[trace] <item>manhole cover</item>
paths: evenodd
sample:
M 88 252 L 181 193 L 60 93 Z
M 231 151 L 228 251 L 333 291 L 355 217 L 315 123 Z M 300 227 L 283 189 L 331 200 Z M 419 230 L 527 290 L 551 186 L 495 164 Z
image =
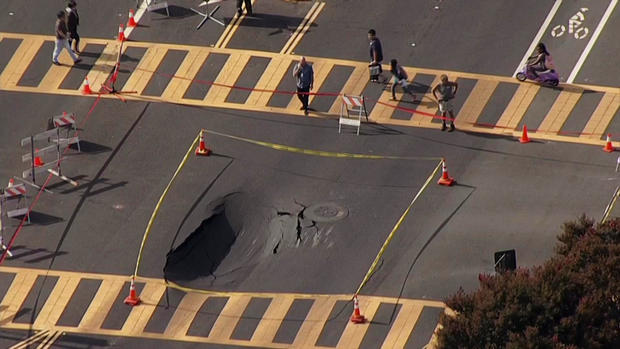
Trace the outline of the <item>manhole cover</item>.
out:
M 304 212 L 304 217 L 317 222 L 332 222 L 340 220 L 348 215 L 348 210 L 345 208 L 334 203 L 321 203 L 312 205 L 306 208 Z

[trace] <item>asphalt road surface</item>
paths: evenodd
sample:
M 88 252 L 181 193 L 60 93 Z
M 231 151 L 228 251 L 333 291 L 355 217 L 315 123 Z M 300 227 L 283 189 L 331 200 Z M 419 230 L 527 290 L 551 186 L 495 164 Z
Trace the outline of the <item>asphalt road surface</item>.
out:
M 0 180 L 4 183 L 27 168 L 20 157 L 30 150 L 20 146 L 20 140 L 45 129 L 49 117 L 67 111 L 78 114 L 81 153 L 71 148 L 62 163 L 62 173 L 80 182 L 76 188 L 54 177 L 39 198 L 30 186 L 28 200 L 35 203 L 29 223 L 20 230 L 12 247 L 15 257 L 4 260 L 2 267 L 128 276 L 133 274 L 146 226 L 160 196 L 201 128 L 250 140 L 325 152 L 412 157 L 416 159 L 362 159 L 304 154 L 207 133 L 207 144 L 214 153 L 208 157 L 190 156 L 163 203 L 144 247 L 138 275 L 145 278 L 166 279 L 190 288 L 233 294 L 353 295 L 390 232 L 443 157 L 458 185 L 451 187 L 437 186 L 438 173 L 413 205 L 360 294 L 364 296 L 440 301 L 462 287 L 468 291 L 477 288 L 479 274 L 494 272 L 493 252 L 515 248 L 519 267 L 538 265 L 551 255 L 562 224 L 583 214 L 599 220 L 618 183 L 615 157 L 592 145 L 537 140 L 525 145 L 506 135 L 457 131 L 451 134 L 428 128 L 365 123 L 359 136 L 349 129 L 339 135 L 337 117 L 312 118 L 246 109 L 164 103 L 143 96 L 124 103 L 117 99 L 0 89 Z M 406 66 L 480 74 L 511 76 L 537 40 L 547 43 L 564 82 L 610 87 L 620 86 L 617 64 L 609 57 L 619 57 L 620 47 L 613 34 L 620 30 L 619 11 L 615 1 L 532 1 L 510 2 L 480 1 L 341 1 L 325 3 L 255 0 L 254 16 L 235 19 L 234 1 L 223 1 L 216 15 L 234 28 L 209 21 L 198 32 L 195 28 L 201 18 L 189 9 L 210 10 L 193 1 L 169 1 L 171 14 L 146 12 L 130 36 L 131 41 L 215 47 L 225 53 L 227 49 L 266 51 L 279 54 L 314 10 L 316 15 L 292 50 L 293 54 L 361 61 L 368 60 L 366 31 L 375 28 L 384 45 L 386 61 L 394 57 Z M 51 347 L 236 347 L 259 346 L 233 340 L 208 344 L 168 340 L 131 332 L 123 323 L 129 315 L 128 307 L 117 305 L 101 327 L 124 331 L 72 333 L 61 328 Z M 55 12 L 62 8 L 64 1 L 35 2 L 7 0 L 0 3 L 0 32 L 52 35 Z M 79 2 L 81 37 L 113 39 L 129 8 L 125 1 L 87 2 Z M 184 292 L 171 290 L 164 308 L 164 298 L 153 300 L 158 307 L 146 324 L 146 332 L 165 334 L 175 309 L 185 307 Z M 55 284 L 38 280 L 15 316 L 15 323 L 34 323 Z M 315 345 L 336 347 L 351 311 L 350 304 L 339 300 Z M 262 317 L 266 307 L 256 296 L 230 338 L 248 341 L 258 323 L 245 318 Z M 80 283 L 72 312 L 60 316 L 61 322 L 79 324 L 78 309 L 83 312 L 98 288 Z M 19 85 L 37 85 L 44 77 L 50 63 L 46 51 L 30 63 Z M 34 335 L 39 328 L 15 330 L 0 316 L 0 346 L 8 347 Z M 390 331 L 373 323 L 359 347 L 377 347 Z M 439 313 L 423 311 L 416 331 L 432 333 Z M 20 220 L 3 220 L 4 243 L 14 234 Z M 0 73 L 16 52 L 0 44 Z M 120 77 L 125 80 L 136 68 L 140 58 L 124 62 Z M 0 292 L 8 292 L 12 281 L 7 270 L 0 272 Z M 294 343 L 296 328 L 278 333 L 284 343 Z M 168 82 L 163 80 L 144 90 L 158 96 Z M 375 321 L 383 316 L 391 324 L 390 312 L 379 305 Z M 154 68 L 174 74 L 170 61 Z M 421 347 L 424 343 L 409 338 L 406 347 Z M 215 326 L 201 307 L 201 320 Z M 199 331 L 199 319 L 188 330 Z M 256 70 L 267 69 L 254 61 Z

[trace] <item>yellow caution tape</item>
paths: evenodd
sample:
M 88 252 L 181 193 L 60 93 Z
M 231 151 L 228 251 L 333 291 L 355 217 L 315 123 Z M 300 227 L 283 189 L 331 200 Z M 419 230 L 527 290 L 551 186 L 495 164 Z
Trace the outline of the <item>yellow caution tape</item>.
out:
M 374 271 L 380 259 L 391 240 L 415 202 L 428 185 L 437 172 L 441 165 L 443 157 L 409 157 L 377 155 L 333 152 L 306 149 L 279 144 L 255 140 L 231 135 L 215 131 L 204 129 L 204 132 L 269 148 L 277 150 L 316 156 L 340 158 L 369 159 L 410 160 L 440 160 L 434 171 L 428 178 L 422 187 L 398 221 L 389 235 L 359 287 L 356 293 L 357 294 L 366 283 Z M 199 140 L 200 135 L 198 134 L 190 146 L 187 152 L 161 195 L 149 220 L 139 250 L 133 277 L 138 277 L 138 274 L 144 247 L 149 235 L 154 221 L 160 209 L 162 203 L 176 178 L 186 163 L 197 144 Z M 166 286 L 187 292 L 196 292 L 214 295 L 219 294 L 227 294 L 224 292 L 215 292 L 204 290 L 185 287 L 170 281 L 166 281 Z
M 420 189 L 404 212 L 396 223 L 374 260 L 360 285 L 355 293 L 358 294 L 368 281 L 373 273 L 374 273 L 378 263 L 391 241 L 396 232 L 400 227 L 405 218 L 408 214 L 416 201 L 426 188 L 441 167 L 443 160 L 437 164 L 437 165 L 433 172 L 429 176 L 424 184 Z
M 601 223 L 603 223 L 607 220 L 613 209 L 617 200 L 618 196 L 620 196 L 620 186 L 618 187 L 617 187 L 613 197 L 611 201 L 606 208 L 603 219 L 602 219 Z
M 280 144 L 261 141 L 240 137 L 205 129 L 204 131 L 211 134 L 245 142 L 273 149 L 278 150 L 315 156 L 338 158 L 370 159 L 408 160 L 432 160 L 434 161 L 443 159 L 440 157 L 413 157 L 391 156 L 382 155 L 360 154 L 351 153 L 333 152 L 306 149 L 290 146 Z
M 199 133 L 190 146 L 188 150 L 183 159 L 177 168 L 171 179 L 167 185 L 164 191 L 160 197 L 158 202 L 150 218 L 145 231 L 140 247 L 137 259 L 134 273 L 134 277 L 138 275 L 139 268 L 145 243 L 151 230 L 154 221 L 158 213 L 162 203 L 170 188 L 178 175 L 186 163 L 190 155 L 193 151 L 196 146 L 199 139 Z

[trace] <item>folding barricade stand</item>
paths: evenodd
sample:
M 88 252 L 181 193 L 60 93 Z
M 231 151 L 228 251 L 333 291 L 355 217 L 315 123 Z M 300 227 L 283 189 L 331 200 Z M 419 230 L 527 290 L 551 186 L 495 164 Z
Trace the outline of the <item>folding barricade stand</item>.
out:
M 12 218 L 22 216 L 27 216 L 28 223 L 30 223 L 30 218 L 28 214 L 28 205 L 26 195 L 26 186 L 23 184 L 17 184 L 15 185 L 11 185 L 5 188 L 4 187 L 2 198 L 2 216 L 6 216 L 8 218 Z M 3 229 L 5 224 L 2 224 Z
M 35 135 L 21 139 L 21 147 L 30 145 L 30 152 L 22 156 L 22 162 L 30 162 L 30 168 L 23 171 L 22 178 L 31 180 L 32 182 L 21 180 L 21 181 L 34 187 L 40 189 L 41 187 L 36 184 L 36 177 L 41 173 L 48 172 L 56 176 L 74 186 L 78 186 L 77 182 L 63 175 L 62 174 L 60 165 L 62 152 L 72 144 L 77 143 L 79 148 L 79 140 L 77 136 L 71 137 L 67 134 L 66 138 L 61 138 L 61 128 L 75 129 L 75 118 L 72 113 L 70 119 L 65 115 L 53 118 L 55 126 L 59 126 Z M 44 162 L 42 158 L 47 155 L 56 153 L 56 160 Z M 37 149 L 34 144 L 40 144 L 43 148 Z M 59 121 L 62 117 L 66 121 Z
M 66 141 L 68 145 L 77 144 L 78 152 L 82 152 L 81 151 L 78 135 L 77 137 L 77 128 L 76 121 L 74 113 L 68 114 L 64 111 L 62 115 L 54 116 L 52 119 L 53 123 L 53 127 L 58 128 L 62 132 L 64 132 L 64 138 L 60 138 L 60 142 L 64 142 Z M 74 132 L 72 137 L 71 132 Z
M 199 11 L 192 8 L 190 8 L 190 10 L 203 17 L 202 21 L 200 22 L 196 28 L 196 30 L 199 30 L 207 20 L 211 19 L 213 21 L 221 25 L 222 26 L 226 26 L 223 22 L 213 16 L 220 9 L 220 5 L 216 5 L 210 13 L 207 8 L 206 13 L 203 13 Z M 204 6 L 208 6 L 209 3 L 215 3 L 223 1 L 221 0 L 206 0 L 201 2 L 198 6 L 200 7 Z
M 151 12 L 156 11 L 161 9 L 165 9 L 168 17 L 171 15 L 169 13 L 168 2 L 164 0 L 146 0 L 147 10 L 147 11 Z
M 4 239 L 6 223 L 5 219 L 23 216 L 26 216 L 28 224 L 30 221 L 29 208 L 26 195 L 26 186 L 23 184 L 12 185 L 11 181 L 6 188 L 0 190 L 0 255 L 6 250 L 9 257 L 13 256 L 4 243 Z
M 342 98 L 343 103 L 342 103 L 340 115 L 339 120 L 339 133 L 341 133 L 341 129 L 342 125 L 346 125 L 350 126 L 357 127 L 357 135 L 359 135 L 361 124 L 362 115 L 366 118 L 366 121 L 368 121 L 368 115 L 363 96 L 351 96 L 343 95 Z M 351 116 L 351 112 L 356 113 Z

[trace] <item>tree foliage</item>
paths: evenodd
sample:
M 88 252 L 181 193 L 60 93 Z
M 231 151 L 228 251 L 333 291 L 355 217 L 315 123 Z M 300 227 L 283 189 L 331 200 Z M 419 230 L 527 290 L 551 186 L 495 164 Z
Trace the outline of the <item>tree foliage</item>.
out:
M 584 215 L 575 221 L 565 223 L 553 256 L 541 266 L 493 275 L 480 275 L 480 288 L 472 293 L 466 293 L 461 289 L 446 300 L 446 305 L 455 311 L 455 315 L 442 315 L 441 322 L 443 327 L 438 333 L 438 343 L 441 348 L 620 348 L 620 218 L 596 225 Z

